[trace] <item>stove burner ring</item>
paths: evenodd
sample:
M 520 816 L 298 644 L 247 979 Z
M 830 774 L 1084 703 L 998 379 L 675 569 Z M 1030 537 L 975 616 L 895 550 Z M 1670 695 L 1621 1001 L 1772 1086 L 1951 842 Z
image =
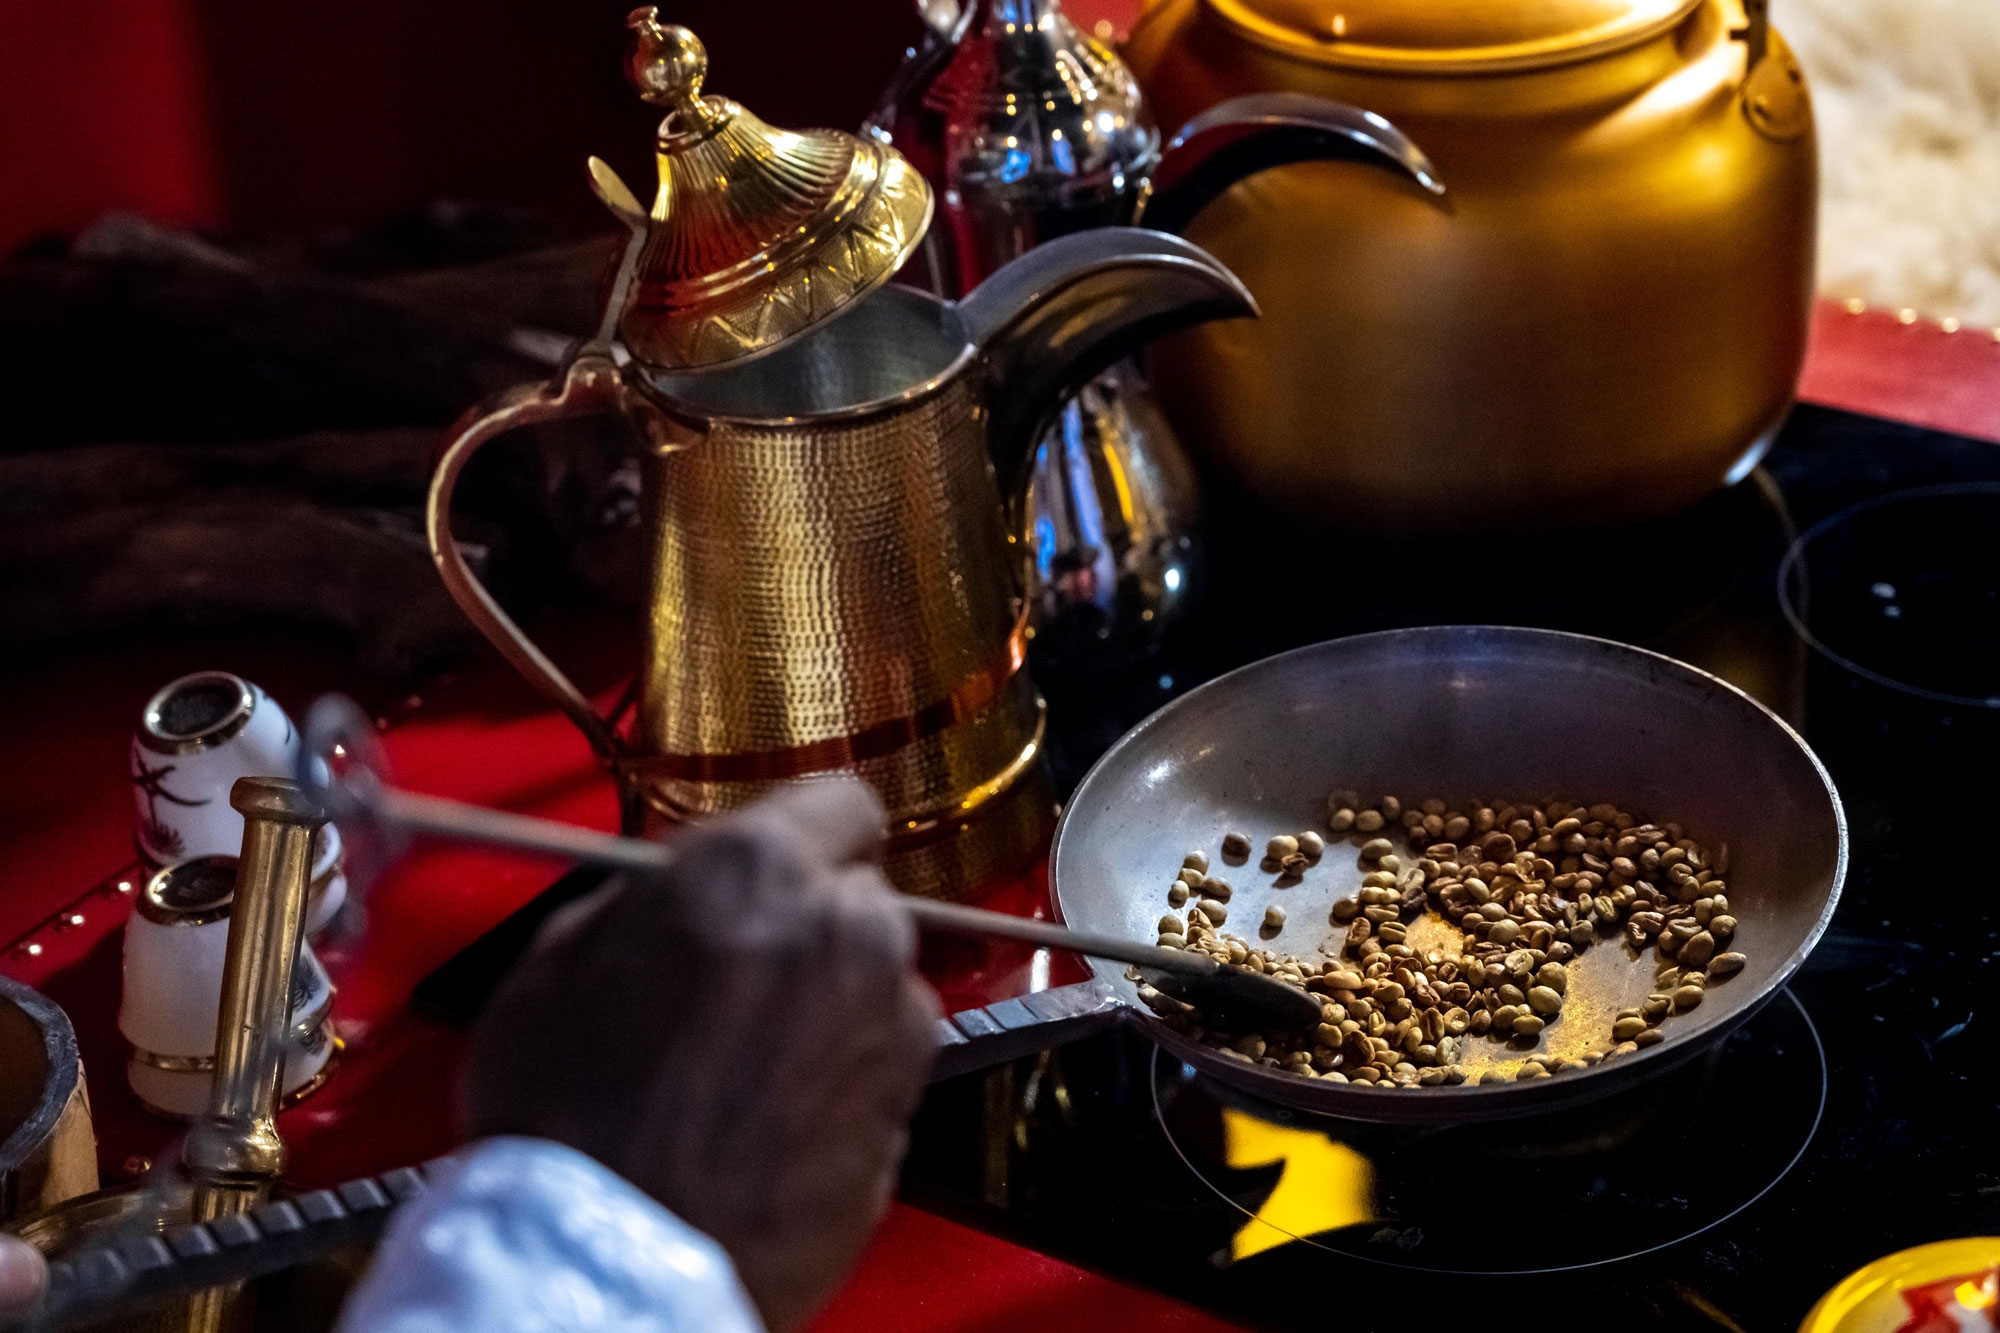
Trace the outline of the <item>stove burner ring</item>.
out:
M 1597 1268 L 1634 1259 L 1675 1246 L 1718 1227 L 1753 1206 L 1781 1182 L 1800 1161 L 1816 1135 L 1824 1115 L 1829 1088 L 1828 1063 L 1822 1038 L 1805 1007 L 1789 988 L 1779 993 L 1810 1038 L 1811 1059 L 1817 1074 L 1817 1090 L 1811 1097 L 1811 1115 L 1794 1149 L 1772 1175 L 1749 1195 L 1706 1222 L 1623 1253 L 1606 1255 L 1581 1262 L 1522 1268 L 1469 1268 L 1388 1259 L 1359 1247 L 1368 1242 L 1359 1236 L 1353 1248 L 1290 1232 L 1296 1242 L 1345 1258 L 1402 1271 L 1446 1273 L 1458 1276 L 1539 1276 Z M 1202 1185 L 1249 1220 L 1271 1225 L 1216 1184 L 1205 1167 L 1193 1160 L 1171 1126 L 1161 1096 L 1162 1052 L 1156 1048 L 1150 1063 L 1151 1090 L 1155 1120 L 1174 1152 Z M 1342 1122 L 1301 1115 L 1297 1127 L 1308 1128 L 1318 1121 L 1348 1136 L 1361 1127 Z M 1398 1226 L 1422 1229 L 1423 1218 L 1383 1218 L 1372 1224 L 1377 1229 Z M 1769 1021 L 1778 1006 L 1775 1001 L 1743 1026 L 1746 1033 Z M 1745 1160 L 1757 1160 L 1757 1147 L 1751 1145 L 1744 1153 Z M 1560 1220 L 1572 1226 L 1581 1219 L 1574 1215 Z M 1684 1067 L 1677 1076 L 1688 1077 L 1693 1071 Z
M 2000 692 L 1976 696 L 1931 688 L 1866 666 L 1830 645 L 1808 622 L 1812 589 L 1808 555 L 1813 543 L 1860 519 L 1884 509 L 1915 502 L 1991 497 L 2000 511 L 2000 482 L 1965 482 L 1916 487 L 1872 497 L 1842 509 L 1812 525 L 1791 543 L 1780 563 L 1776 578 L 1779 608 L 1792 629 L 1805 644 L 1831 662 L 1855 676 L 1896 691 L 1954 707 L 1983 710 L 2000 710 Z M 1897 590 L 1888 584 L 1874 583 L 1869 591 L 1884 600 L 1884 612 L 1897 614 L 1893 601 Z

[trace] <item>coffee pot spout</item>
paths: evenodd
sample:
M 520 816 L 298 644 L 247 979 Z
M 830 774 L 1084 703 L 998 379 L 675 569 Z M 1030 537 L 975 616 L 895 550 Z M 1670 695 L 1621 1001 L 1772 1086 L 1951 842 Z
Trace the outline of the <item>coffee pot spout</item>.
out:
M 1257 315 L 1255 298 L 1229 270 L 1200 247 L 1172 235 L 1138 228 L 1107 227 L 1057 238 L 1005 264 L 957 305 L 971 341 L 983 352 L 995 392 L 988 441 L 1005 493 L 1018 496 L 1025 487 L 1033 443 L 1062 401 L 1084 383 L 1161 334 L 1213 320 Z

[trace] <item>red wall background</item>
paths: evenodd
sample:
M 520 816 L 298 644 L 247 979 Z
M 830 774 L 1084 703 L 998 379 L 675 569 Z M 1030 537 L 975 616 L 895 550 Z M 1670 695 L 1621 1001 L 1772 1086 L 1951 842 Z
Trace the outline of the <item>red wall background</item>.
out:
M 0 253 L 44 233 L 71 233 L 107 208 L 133 209 L 164 220 L 259 234 L 364 221 L 440 196 L 537 205 L 580 227 L 599 221 L 582 175 L 585 155 L 604 155 L 635 181 L 649 179 L 648 144 L 656 114 L 628 93 L 620 73 L 629 0 L 364 0 L 0 0 Z M 856 125 L 919 30 L 910 0 L 681 0 L 661 6 L 666 18 L 694 27 L 711 52 L 710 88 L 743 102 L 777 125 Z M 1130 0 L 1074 0 L 1069 11 L 1082 23 L 1135 7 Z

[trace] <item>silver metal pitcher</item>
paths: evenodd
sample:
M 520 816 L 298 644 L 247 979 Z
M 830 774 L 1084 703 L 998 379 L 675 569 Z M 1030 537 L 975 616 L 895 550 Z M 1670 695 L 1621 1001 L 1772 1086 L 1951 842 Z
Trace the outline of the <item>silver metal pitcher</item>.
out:
M 1116 51 L 1075 27 L 1055 0 L 970 0 L 964 5 L 918 1 L 927 30 L 892 82 L 866 129 L 871 136 L 904 152 L 938 192 L 943 223 L 928 234 L 911 274 L 946 296 L 970 290 L 997 267 L 1052 238 L 1092 227 L 1136 222 L 1171 232 L 1234 181 L 1280 163 L 1316 158 L 1372 161 L 1427 179 L 1429 164 L 1391 125 L 1349 106 L 1310 97 L 1245 98 L 1214 109 L 1165 145 L 1136 81 Z M 1124 364 L 1096 379 L 1063 406 L 1039 441 L 1022 534 L 1034 556 L 1038 655 L 1071 669 L 1112 661 L 1147 647 L 1189 598 L 1199 564 L 1194 535 L 1201 508 L 1198 480 L 1186 450 L 1157 408 L 1137 365 Z

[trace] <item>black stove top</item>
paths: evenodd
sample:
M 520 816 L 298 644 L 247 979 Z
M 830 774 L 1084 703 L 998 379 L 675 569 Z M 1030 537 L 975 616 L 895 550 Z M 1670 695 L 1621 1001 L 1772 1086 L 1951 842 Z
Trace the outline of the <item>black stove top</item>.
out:
M 1175 694 L 1256 657 L 1337 635 L 1421 623 L 1514 623 L 1595 633 L 1662 650 L 1731 679 L 1798 725 L 1839 784 L 1850 822 L 1853 861 L 1833 928 L 1789 989 L 1701 1063 L 1620 1100 L 1549 1118 L 1435 1131 L 1326 1121 L 1243 1100 L 1120 1030 L 935 1086 L 915 1124 L 905 1196 L 1058 1255 L 1262 1327 L 1355 1330 L 1498 1328 L 1715 1329 L 1788 1333 L 1838 1278 L 1884 1253 L 1938 1239 L 2000 1232 L 2000 1072 L 1986 992 L 2000 982 L 2000 889 L 1977 841 L 2000 796 L 2000 446 L 1829 410 L 1802 406 L 1752 478 L 1687 514 L 1639 528 L 1494 535 L 1407 548 L 1279 523 L 1238 496 L 1213 497 L 1196 570 L 1210 595 L 1152 654 L 1095 676 L 1042 670 L 1051 708 L 1051 761 L 1065 790 L 1121 732 Z

